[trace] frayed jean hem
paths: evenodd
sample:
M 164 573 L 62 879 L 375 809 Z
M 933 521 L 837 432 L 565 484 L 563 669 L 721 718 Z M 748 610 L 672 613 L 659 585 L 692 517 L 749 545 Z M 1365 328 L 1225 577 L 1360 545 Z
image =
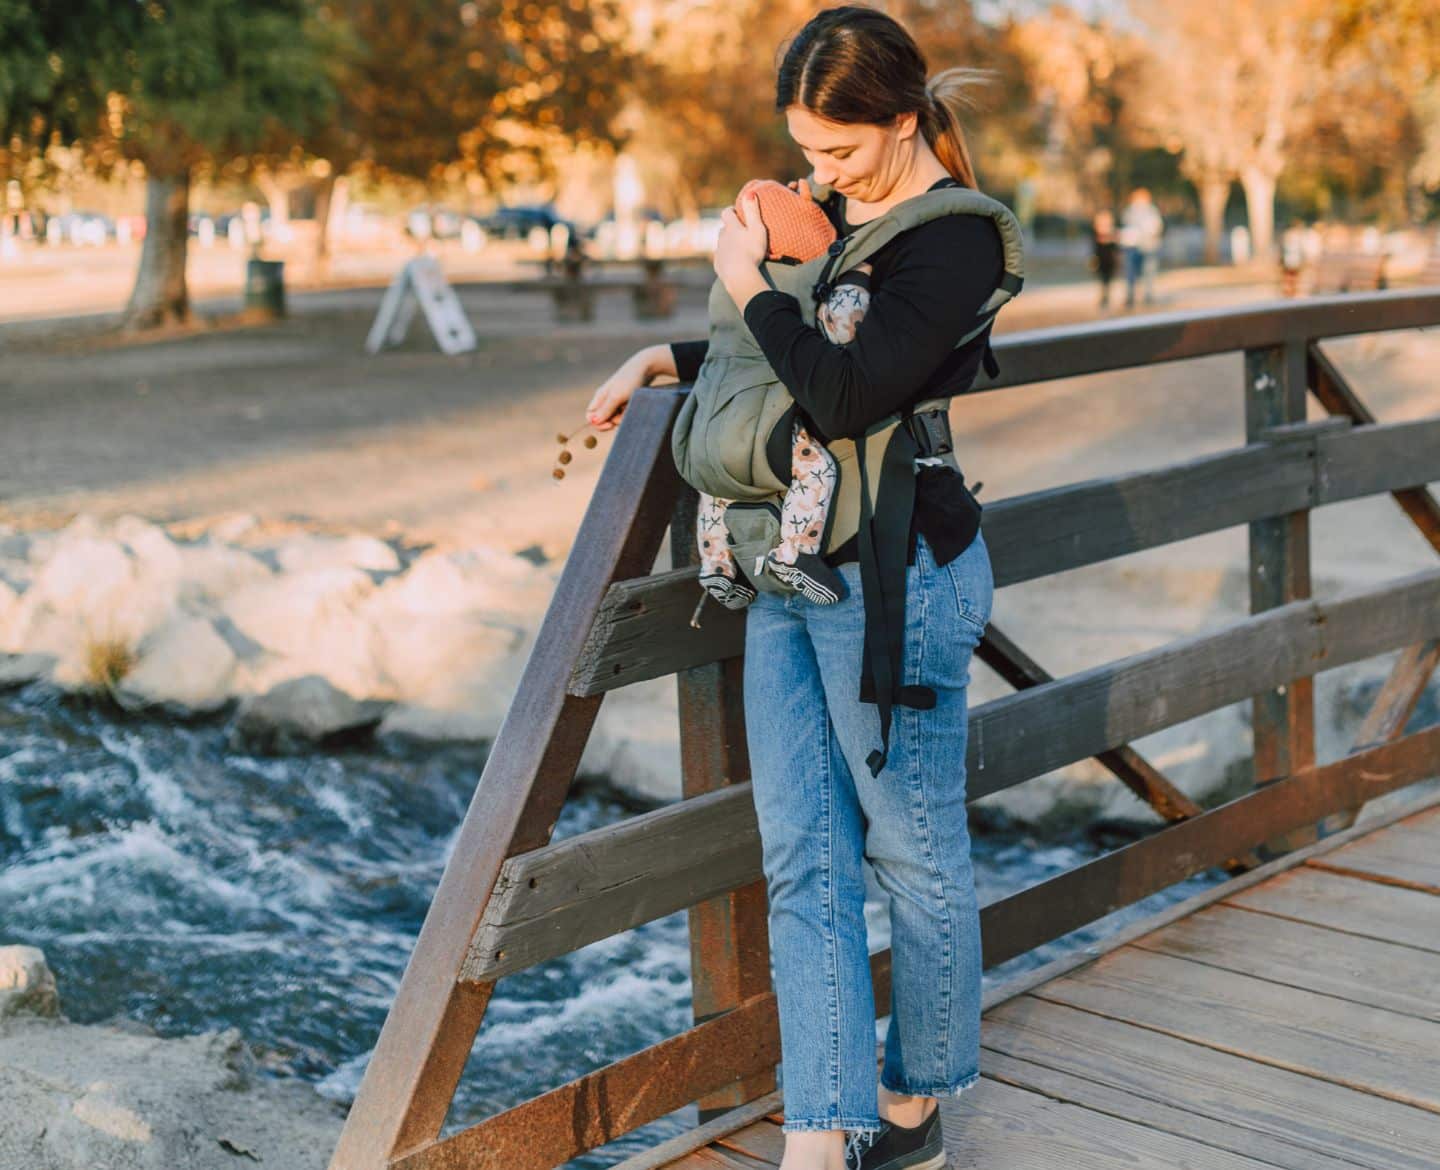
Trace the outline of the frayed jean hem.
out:
M 891 1083 L 883 1076 L 879 1079 L 881 1086 L 889 1092 L 899 1095 L 929 1097 L 958 1096 L 966 1090 L 974 1086 L 980 1080 L 980 1072 L 978 1071 L 949 1086 L 944 1085 L 927 1087 L 897 1086 Z
M 781 1127 L 783 1132 L 812 1132 L 838 1130 L 853 1132 L 861 1131 L 871 1133 L 878 1133 L 881 1127 L 881 1120 L 877 1117 L 870 1120 L 843 1117 L 814 1119 L 806 1118 L 786 1118 Z

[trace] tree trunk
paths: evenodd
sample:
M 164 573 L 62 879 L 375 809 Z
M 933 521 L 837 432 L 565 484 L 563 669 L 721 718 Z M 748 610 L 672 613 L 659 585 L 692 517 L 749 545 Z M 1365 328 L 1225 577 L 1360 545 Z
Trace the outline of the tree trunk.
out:
M 275 239 L 282 241 L 288 238 L 289 228 L 289 187 L 274 174 L 263 168 L 257 171 L 255 178 L 256 183 L 264 195 L 270 210 L 270 228 Z
M 330 255 L 329 224 L 337 178 L 333 169 L 319 180 L 315 196 L 315 209 L 316 231 L 314 246 L 313 262 L 317 269 L 323 267 L 328 261 Z
M 1209 264 L 1218 264 L 1220 260 L 1222 238 L 1224 230 L 1224 216 L 1230 193 L 1230 181 L 1229 177 L 1208 176 L 1196 184 L 1200 201 L 1204 234 L 1204 263 Z
M 1249 168 L 1241 173 L 1241 182 L 1246 195 L 1247 213 L 1251 237 L 1251 254 L 1258 260 L 1270 260 L 1274 241 L 1274 203 L 1276 183 L 1276 176 L 1256 168 Z
M 188 320 L 189 308 L 186 278 L 186 259 L 188 239 L 188 170 L 173 176 L 149 175 L 147 179 L 146 208 L 146 228 L 139 270 L 122 322 L 126 329 L 147 329 Z

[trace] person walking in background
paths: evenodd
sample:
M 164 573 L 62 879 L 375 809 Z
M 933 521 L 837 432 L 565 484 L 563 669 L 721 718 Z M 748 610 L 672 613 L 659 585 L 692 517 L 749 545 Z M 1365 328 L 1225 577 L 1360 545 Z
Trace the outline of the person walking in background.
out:
M 1100 284 L 1099 308 L 1104 310 L 1109 308 L 1110 287 L 1118 266 L 1119 246 L 1116 236 L 1114 214 L 1108 209 L 1101 209 L 1095 213 L 1091 225 L 1093 251 L 1090 261 L 1090 268 L 1095 272 Z
M 1120 242 L 1125 252 L 1127 289 L 1126 308 L 1133 308 L 1136 300 L 1136 284 L 1143 281 L 1143 296 L 1147 305 L 1154 302 L 1154 282 L 1164 225 L 1163 220 L 1147 188 L 1141 187 L 1132 191 L 1121 221 Z

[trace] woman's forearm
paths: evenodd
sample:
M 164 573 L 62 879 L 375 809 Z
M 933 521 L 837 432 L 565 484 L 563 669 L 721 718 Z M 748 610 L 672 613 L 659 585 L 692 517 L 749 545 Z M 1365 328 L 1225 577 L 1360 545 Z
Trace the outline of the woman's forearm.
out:
M 673 351 L 667 342 L 646 347 L 637 353 L 643 363 L 646 383 L 654 378 L 662 376 L 679 378 Z

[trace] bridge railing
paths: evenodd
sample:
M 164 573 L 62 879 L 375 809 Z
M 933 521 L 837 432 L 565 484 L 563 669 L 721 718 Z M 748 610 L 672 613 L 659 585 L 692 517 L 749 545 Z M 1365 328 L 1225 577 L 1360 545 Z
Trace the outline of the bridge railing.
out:
M 741 697 L 744 614 L 712 607 L 698 630 L 688 623 L 698 594 L 692 541 L 695 495 L 676 477 L 668 436 L 685 387 L 641 389 L 628 407 L 331 1161 L 332 1170 L 390 1167 L 546 1170 L 694 1101 L 705 1119 L 773 1092 L 780 1046 L 771 986 L 760 843 L 751 800 Z M 987 504 L 983 526 L 1000 588 L 1240 524 L 1249 527 L 1250 617 L 1057 679 L 992 623 L 977 653 L 1017 690 L 972 709 L 967 794 L 973 800 L 1092 756 L 1163 816 L 1167 825 L 1145 838 L 983 907 L 985 965 L 1012 958 L 1215 865 L 1239 872 L 1351 822 L 1367 799 L 1440 774 L 1440 726 L 1401 734 L 1440 657 L 1440 567 L 1321 600 L 1311 598 L 1309 516 L 1314 507 L 1389 492 L 1439 552 L 1440 507 L 1425 485 L 1440 480 L 1440 416 L 1379 424 L 1321 346 L 1324 338 L 1440 324 L 1440 291 L 1356 295 L 1039 331 L 996 340 L 1003 375 L 975 393 L 1108 370 L 1244 351 L 1245 445 L 1151 470 L 1102 477 Z M 442 1139 L 444 1119 L 497 979 L 684 908 L 690 910 L 694 1027 Z M 554 843 L 550 839 L 604 694 L 617 687 L 674 673 L 679 687 L 683 801 Z M 1127 744 L 1146 735 L 1247 698 L 1253 705 L 1255 789 L 1210 809 L 1201 807 Z M 1401 653 L 1348 756 L 1316 766 L 1313 681 L 1316 672 L 1399 649 Z M 889 951 L 871 956 L 876 1004 L 889 1004 Z M 675 568 L 650 572 L 669 525 Z M 1329 417 L 1306 421 L 1311 392 Z

